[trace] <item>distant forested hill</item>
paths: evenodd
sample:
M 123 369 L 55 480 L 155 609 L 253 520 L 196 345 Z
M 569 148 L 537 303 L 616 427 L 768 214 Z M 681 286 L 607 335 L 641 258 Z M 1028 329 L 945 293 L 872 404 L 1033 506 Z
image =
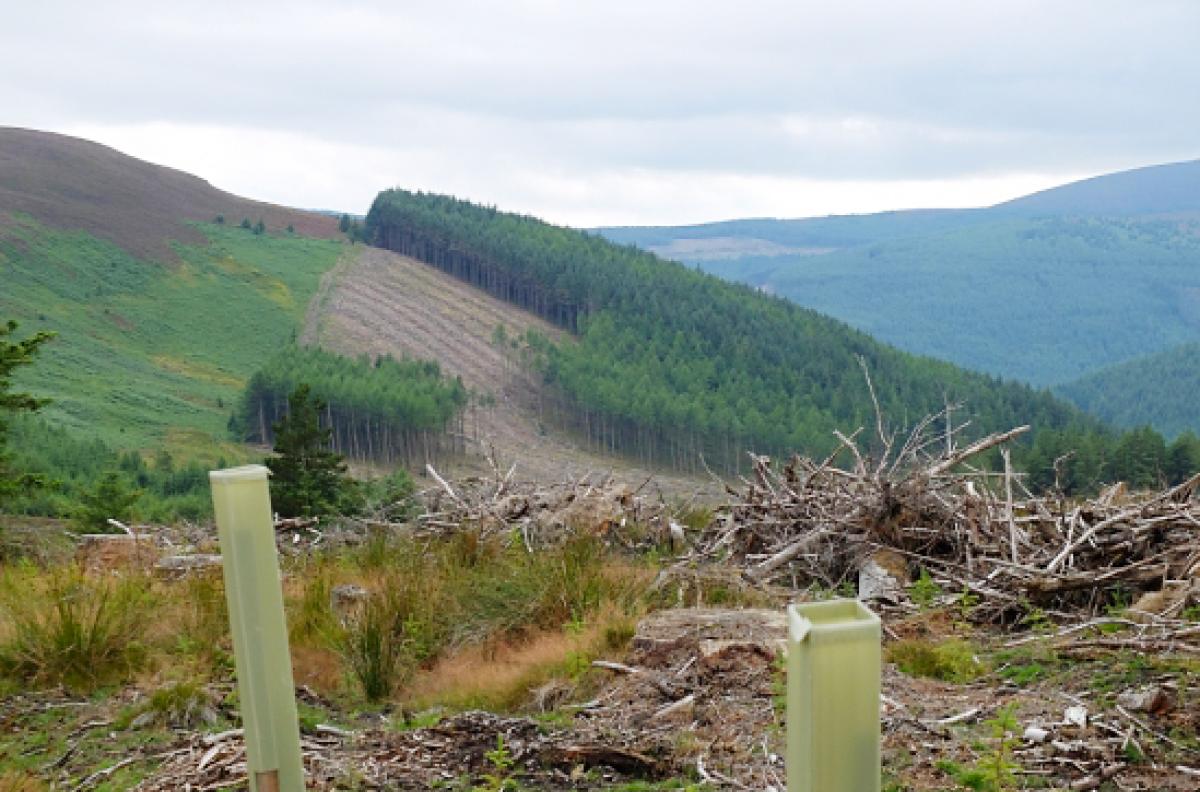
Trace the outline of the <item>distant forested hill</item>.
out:
M 747 220 L 687 227 L 601 229 L 607 238 L 645 248 L 830 314 L 903 349 L 1038 385 L 1063 383 L 1110 364 L 1200 339 L 1200 161 L 1118 173 L 1057 188 L 984 210 L 895 212 L 876 215 L 792 220 Z
M 834 447 L 833 430 L 873 424 L 873 406 L 858 360 L 867 363 L 883 410 L 899 428 L 941 409 L 947 399 L 967 403 L 974 434 L 1024 423 L 1091 434 L 1100 426 L 1048 393 L 898 351 L 826 316 L 602 238 L 447 197 L 391 190 L 378 195 L 367 217 L 367 235 L 377 244 L 429 263 L 575 332 L 577 340 L 556 345 L 537 337 L 526 338 L 527 348 L 564 397 L 558 415 L 584 434 L 591 444 L 684 469 L 697 467 L 701 453 L 710 465 L 731 471 L 744 463 L 746 449 L 778 455 L 794 450 L 821 455 Z
M 1131 216 L 1195 213 L 1200 212 L 1200 160 L 1139 168 L 1095 177 L 1039 192 L 998 205 L 995 210 L 1040 214 Z
M 1152 425 L 1171 439 L 1187 430 L 1200 435 L 1200 344 L 1187 344 L 1160 353 L 1135 359 L 1094 373 L 1055 389 L 1063 396 L 1088 411 L 1117 426 L 1130 428 L 1143 425 Z

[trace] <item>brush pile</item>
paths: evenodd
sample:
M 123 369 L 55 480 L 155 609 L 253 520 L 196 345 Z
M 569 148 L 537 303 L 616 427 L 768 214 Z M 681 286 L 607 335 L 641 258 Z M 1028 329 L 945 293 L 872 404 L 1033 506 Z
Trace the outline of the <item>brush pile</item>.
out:
M 482 537 L 519 535 L 526 548 L 531 551 L 550 546 L 579 531 L 590 531 L 608 538 L 630 549 L 648 549 L 666 529 L 670 519 L 662 498 L 653 501 L 641 493 L 651 479 L 635 490 L 619 483 L 611 476 L 570 479 L 550 485 L 514 480 L 515 465 L 504 474 L 494 467 L 495 476 L 462 479 L 451 484 L 428 465 L 427 472 L 436 484 L 417 495 L 425 510 L 414 522 L 418 531 L 437 533 L 477 530 Z
M 880 425 L 881 459 L 875 462 L 859 450 L 854 436 L 842 436 L 839 450 L 821 462 L 797 457 L 780 466 L 756 456 L 752 475 L 741 490 L 730 488 L 731 502 L 724 514 L 703 533 L 686 563 L 734 564 L 748 582 L 794 590 L 811 587 L 858 592 L 859 597 L 899 603 L 922 569 L 940 589 L 971 597 L 975 619 L 1010 625 L 1034 612 L 1066 618 L 1099 613 L 1118 596 L 1153 622 L 1175 616 L 1200 596 L 1200 475 L 1159 493 L 1129 493 L 1119 484 L 1088 500 L 1032 496 L 1012 470 L 1003 444 L 1028 430 L 1028 426 L 993 435 L 958 450 L 943 435 L 929 440 L 924 433 L 937 415 L 920 425 L 897 450 Z M 976 460 L 997 448 L 1006 472 L 990 473 Z M 834 461 L 845 456 L 854 463 L 840 468 Z

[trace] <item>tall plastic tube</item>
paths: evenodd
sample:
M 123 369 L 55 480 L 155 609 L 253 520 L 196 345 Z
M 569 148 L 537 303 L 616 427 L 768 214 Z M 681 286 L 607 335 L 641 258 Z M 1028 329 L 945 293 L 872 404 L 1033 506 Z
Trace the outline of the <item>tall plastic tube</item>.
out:
M 879 792 L 881 783 L 880 726 L 880 679 L 881 667 L 880 620 L 858 600 L 844 599 L 822 602 L 791 605 L 788 609 L 789 634 L 787 668 L 787 785 L 789 792 Z
M 268 470 L 260 464 L 209 472 L 222 557 L 224 579 L 233 641 L 240 706 L 245 735 L 250 792 L 303 792 L 304 782 L 298 722 L 268 484 Z

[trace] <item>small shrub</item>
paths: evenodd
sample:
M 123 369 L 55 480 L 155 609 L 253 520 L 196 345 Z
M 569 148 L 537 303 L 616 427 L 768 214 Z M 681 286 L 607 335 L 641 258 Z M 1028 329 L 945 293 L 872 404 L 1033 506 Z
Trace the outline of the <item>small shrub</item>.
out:
M 30 590 L 30 586 L 18 586 L 12 576 L 5 579 L 1 596 L 8 612 L 5 634 L 0 644 L 0 672 L 34 683 L 62 684 L 68 687 L 89 690 L 105 682 L 124 679 L 144 662 L 146 653 L 139 639 L 145 628 L 150 602 L 148 581 L 143 575 L 131 574 L 116 580 L 90 577 L 75 567 L 59 567 L 51 571 L 44 591 Z
M 606 626 L 604 631 L 603 642 L 604 649 L 608 651 L 616 651 L 625 649 L 636 635 L 636 624 L 632 618 L 624 618 Z
M 910 585 L 909 590 L 910 599 L 923 610 L 930 608 L 943 593 L 942 589 L 932 578 L 927 570 L 922 568 L 919 578 Z
M 696 531 L 701 531 L 707 528 L 712 522 L 715 516 L 714 511 L 708 507 L 698 507 L 692 506 L 681 510 L 678 516 L 678 521 L 687 528 Z
M 950 682 L 963 683 L 971 681 L 985 673 L 986 669 L 969 642 L 958 640 L 950 640 L 935 644 L 922 640 L 911 639 L 900 641 L 888 647 L 886 654 L 887 660 L 894 663 L 904 672 L 913 676 L 932 678 Z
M 1014 758 L 1014 750 L 1020 743 L 1020 726 L 1015 715 L 1015 705 L 1010 705 L 1000 709 L 994 717 L 984 723 L 991 729 L 992 743 L 990 750 L 977 760 L 977 768 L 983 783 L 979 788 L 991 792 L 1005 792 L 1016 788 L 1016 771 L 1019 767 Z
M 505 744 L 502 734 L 497 734 L 496 743 L 496 748 L 484 754 L 493 771 L 482 775 L 483 783 L 474 787 L 472 792 L 506 792 L 510 790 L 514 792 L 520 788 L 519 783 L 512 776 L 515 760 Z

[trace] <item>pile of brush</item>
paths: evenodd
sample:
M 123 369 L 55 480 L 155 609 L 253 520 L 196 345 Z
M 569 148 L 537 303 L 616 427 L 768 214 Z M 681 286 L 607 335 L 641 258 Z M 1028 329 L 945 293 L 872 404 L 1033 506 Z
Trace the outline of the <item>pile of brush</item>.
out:
M 1173 618 L 1200 598 L 1200 502 L 1195 498 L 1200 475 L 1162 492 L 1131 493 L 1117 484 L 1093 498 L 1034 497 L 1012 469 L 1006 443 L 1029 430 L 1024 426 L 956 448 L 953 429 L 931 437 L 927 432 L 941 416 L 930 416 L 899 444 L 879 426 L 878 461 L 861 452 L 854 436 L 841 435 L 838 451 L 822 461 L 796 457 L 781 465 L 759 456 L 741 489 L 729 488 L 730 505 L 698 540 L 688 561 L 735 564 L 749 582 L 797 590 L 812 586 L 855 592 L 861 597 L 901 603 L 920 574 L 938 589 L 970 596 L 978 618 L 1003 623 L 1027 618 L 1031 611 L 1074 618 L 1082 611 L 1095 615 L 1122 597 L 1150 621 Z M 1004 470 L 996 472 L 976 463 L 981 455 L 997 448 Z

